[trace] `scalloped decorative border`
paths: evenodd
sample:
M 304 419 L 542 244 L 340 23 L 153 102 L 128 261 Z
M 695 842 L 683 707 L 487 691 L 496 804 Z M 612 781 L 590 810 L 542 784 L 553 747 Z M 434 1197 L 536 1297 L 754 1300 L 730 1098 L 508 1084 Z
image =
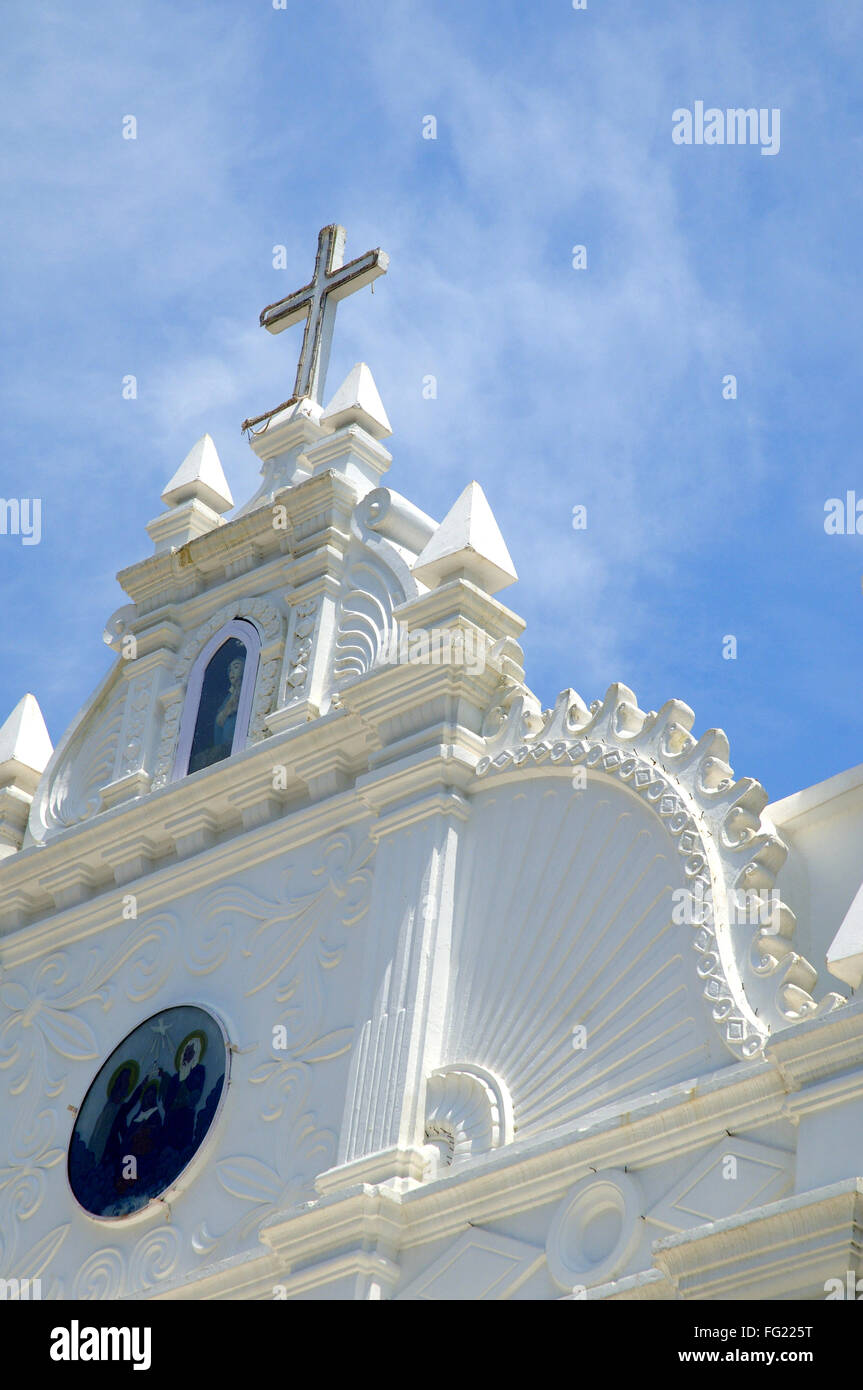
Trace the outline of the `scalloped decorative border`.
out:
M 718 729 L 707 730 L 697 741 L 690 732 L 695 713 L 681 701 L 667 701 L 658 712 L 642 712 L 631 689 L 616 683 L 588 709 L 571 689 L 560 693 L 553 710 L 543 712 L 527 688 L 510 688 L 487 714 L 483 730 L 489 752 L 476 764 L 476 778 L 540 764 L 581 764 L 603 775 L 619 778 L 651 805 L 684 860 L 686 878 L 712 907 L 712 924 L 697 923 L 692 944 L 698 955 L 697 971 L 721 1039 L 734 1055 L 747 1060 L 760 1055 L 771 1033 L 803 1018 L 821 1015 L 847 1001 L 833 992 L 816 1003 L 810 992 L 817 976 L 812 966 L 790 946 L 796 919 L 785 903 L 777 909 L 775 934 L 756 929 L 744 952 L 735 945 L 726 909 L 729 889 L 771 889 L 788 851 L 772 825 L 761 816 L 768 799 L 762 785 L 750 778 L 734 780 L 726 735 Z

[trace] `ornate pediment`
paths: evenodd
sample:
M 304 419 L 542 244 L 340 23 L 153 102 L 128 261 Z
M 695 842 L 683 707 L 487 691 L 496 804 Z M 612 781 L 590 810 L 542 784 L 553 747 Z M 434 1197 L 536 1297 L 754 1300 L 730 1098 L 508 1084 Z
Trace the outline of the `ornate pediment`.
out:
M 422 590 L 409 568 L 435 528 L 434 522 L 390 489 L 378 488 L 363 496 L 332 472 L 288 488 L 274 507 L 265 506 L 192 542 L 182 584 L 178 586 L 176 563 L 167 567 L 157 603 L 149 567 L 165 567 L 165 556 L 158 554 L 127 582 L 140 601 L 119 608 L 106 627 L 105 640 L 120 658 L 57 747 L 36 791 L 30 815 L 30 840 L 39 844 L 107 810 L 166 786 L 178 777 L 178 746 L 190 696 L 190 676 L 203 653 L 237 620 L 252 625 L 257 635 L 253 692 L 239 747 L 256 745 L 274 734 L 304 728 L 339 702 L 340 692 L 359 677 L 398 658 L 397 608 Z M 265 586 L 251 593 L 246 574 L 209 589 L 202 569 L 216 546 L 224 560 L 252 538 L 267 561 L 260 573 Z M 335 523 L 343 527 L 338 551 L 331 542 Z

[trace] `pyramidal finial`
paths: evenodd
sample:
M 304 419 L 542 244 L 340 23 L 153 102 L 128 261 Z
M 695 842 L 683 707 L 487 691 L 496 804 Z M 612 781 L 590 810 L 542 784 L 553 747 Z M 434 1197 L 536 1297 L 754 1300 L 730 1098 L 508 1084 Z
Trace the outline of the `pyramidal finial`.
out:
M 223 513 L 233 507 L 234 501 L 212 437 L 206 432 L 192 448 L 163 491 L 162 499 L 168 507 L 175 507 L 192 500 L 198 500 L 218 514 Z
M 338 389 L 321 417 L 321 424 L 334 430 L 356 422 L 375 439 L 384 439 L 393 433 L 370 368 L 364 363 L 356 363 Z
M 22 769 L 30 769 L 41 775 L 53 753 L 53 746 L 38 703 L 34 696 L 28 693 L 17 704 L 0 729 L 0 782 L 10 780 L 14 779 L 16 773 L 15 764 Z
M 415 577 L 432 589 L 452 578 L 462 577 L 476 584 L 488 593 L 493 594 L 515 582 L 518 577 L 504 540 L 481 486 L 473 480 L 463 491 L 418 557 L 412 568 Z

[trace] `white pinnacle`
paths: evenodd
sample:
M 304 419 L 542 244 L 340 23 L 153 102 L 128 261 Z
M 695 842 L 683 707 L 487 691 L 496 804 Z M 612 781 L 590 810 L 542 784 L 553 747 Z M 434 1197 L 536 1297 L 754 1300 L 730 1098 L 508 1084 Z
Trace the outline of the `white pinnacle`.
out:
M 53 746 L 38 703 L 33 695 L 28 693 L 17 704 L 0 729 L 0 768 L 13 763 L 40 773 L 45 769 L 53 751 Z
M 473 480 L 464 490 L 421 552 L 412 568 L 413 575 L 430 588 L 434 588 L 452 578 L 462 577 L 476 584 L 488 593 L 493 594 L 515 582 L 518 576 L 490 506 L 480 485 Z
M 358 363 L 352 369 L 331 400 L 321 418 L 322 425 L 336 430 L 355 422 L 374 438 L 379 440 L 391 435 L 392 429 L 369 367 L 364 363 Z
M 207 432 L 194 446 L 170 480 L 162 494 L 162 499 L 170 508 L 191 500 L 198 500 L 220 515 L 234 506 L 234 501 L 213 440 Z

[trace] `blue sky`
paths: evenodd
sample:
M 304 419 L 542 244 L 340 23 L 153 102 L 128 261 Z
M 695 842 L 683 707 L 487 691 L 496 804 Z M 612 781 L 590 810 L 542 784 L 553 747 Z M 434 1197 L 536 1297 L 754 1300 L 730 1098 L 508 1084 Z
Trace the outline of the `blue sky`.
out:
M 144 525 L 161 510 L 159 491 L 205 429 L 213 435 L 238 504 L 254 492 L 258 467 L 238 425 L 291 394 L 300 329 L 273 338 L 258 327 L 259 309 L 309 278 L 319 227 L 336 220 L 348 227 L 348 258 L 380 244 L 392 257 L 388 276 L 340 307 L 329 392 L 359 359 L 370 363 L 394 428 L 389 484 L 440 519 L 470 478 L 484 486 L 522 578 L 502 597 L 525 617 L 528 681 L 547 704 L 569 684 L 590 702 L 615 679 L 632 686 L 645 710 L 676 696 L 695 708 L 697 730 L 725 728 L 737 774 L 759 777 L 775 799 L 859 762 L 863 537 L 824 534 L 824 502 L 863 485 L 859 454 L 862 7 L 853 3 L 592 1 L 580 12 L 567 0 L 286 0 L 228 0 L 61 4 L 6 0 L 2 57 L 2 383 L 0 495 L 43 499 L 43 541 L 34 547 L 1 535 L 0 718 L 30 689 L 38 697 L 55 743 L 109 665 L 103 622 L 125 600 L 114 573 L 152 551 Z M 672 111 L 696 102 L 781 110 L 781 150 L 673 144 Z M 124 375 L 138 377 L 138 400 L 121 398 Z M 587 270 L 572 269 L 573 245 L 588 247 Z M 574 505 L 588 507 L 587 530 L 572 530 Z M 725 374 L 738 377 L 738 399 L 722 399 Z M 725 635 L 738 638 L 738 660 L 722 660 Z M 438 377 L 438 399 L 422 398 L 425 375 Z M 286 245 L 288 269 L 274 270 L 272 250 Z M 137 140 L 121 138 L 127 114 L 137 117 Z M 438 139 L 421 138 L 427 114 L 436 116 Z

